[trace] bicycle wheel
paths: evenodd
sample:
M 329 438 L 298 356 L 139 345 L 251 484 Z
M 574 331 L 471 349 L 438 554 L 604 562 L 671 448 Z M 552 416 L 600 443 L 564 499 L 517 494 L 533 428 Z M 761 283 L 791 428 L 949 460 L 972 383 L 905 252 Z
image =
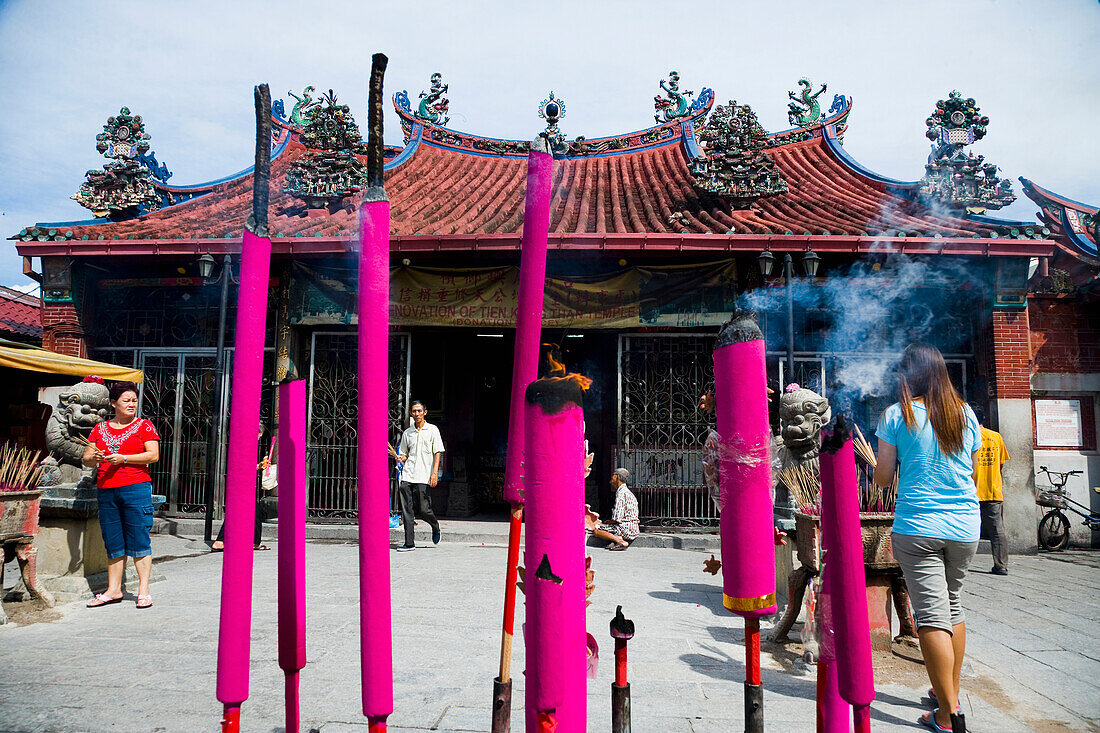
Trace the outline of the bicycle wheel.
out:
M 1038 540 L 1041 547 L 1048 550 L 1061 550 L 1068 546 L 1070 525 L 1065 515 L 1058 511 L 1051 511 L 1044 516 L 1039 525 L 1038 532 Z

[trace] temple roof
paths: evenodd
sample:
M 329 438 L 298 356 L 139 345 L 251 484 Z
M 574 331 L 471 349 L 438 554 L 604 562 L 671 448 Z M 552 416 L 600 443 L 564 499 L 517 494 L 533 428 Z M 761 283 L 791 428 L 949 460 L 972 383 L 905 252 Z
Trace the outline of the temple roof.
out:
M 1100 242 L 1100 209 L 1067 198 L 1041 187 L 1029 180 L 1021 177 L 1020 180 L 1025 194 L 1041 207 L 1039 217 L 1053 232 L 1064 237 L 1076 247 L 1081 253 L 1093 258 L 1099 257 L 1098 246 Z
M 28 337 L 32 339 L 41 339 L 43 331 L 40 319 L 41 301 L 38 297 L 9 288 L 0 286 L 0 337 Z
M 705 89 L 686 117 L 625 135 L 569 142 L 555 163 L 550 229 L 552 247 L 586 249 L 662 249 L 698 250 L 801 249 L 809 244 L 821 251 L 866 251 L 883 243 L 894 250 L 1038 256 L 1051 250 L 1042 226 L 929 208 L 917 199 L 918 183 L 891 180 L 857 164 L 840 145 L 852 104 L 838 94 L 828 115 L 815 124 L 769 135 L 768 153 L 787 181 L 788 192 L 758 201 L 752 209 L 737 210 L 695 185 L 688 162 L 700 153 L 696 138 L 713 103 L 713 93 Z M 386 187 L 391 203 L 391 236 L 394 251 L 518 249 L 523 217 L 527 142 L 466 135 L 416 118 L 400 94 L 394 99 L 408 141 L 403 149 L 387 149 Z M 218 181 L 191 187 L 156 185 L 179 202 L 125 221 L 101 220 L 37 225 L 14 236 L 21 255 L 139 253 L 216 251 L 239 237 L 252 205 L 252 173 L 250 169 Z M 271 172 L 270 229 L 276 251 L 343 252 L 356 233 L 358 195 L 348 196 L 337 206 L 316 210 L 282 188 L 289 168 L 308 151 L 299 139 L 301 131 L 277 113 Z

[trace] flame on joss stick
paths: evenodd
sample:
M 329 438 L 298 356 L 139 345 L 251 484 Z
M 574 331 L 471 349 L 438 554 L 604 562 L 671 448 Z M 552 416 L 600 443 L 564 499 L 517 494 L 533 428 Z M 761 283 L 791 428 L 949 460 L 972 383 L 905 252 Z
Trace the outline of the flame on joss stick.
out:
M 388 422 L 389 238 L 390 207 L 383 185 L 382 128 L 382 85 L 387 59 L 382 53 L 373 55 L 368 120 L 368 184 L 360 211 L 358 343 L 358 468 L 361 674 L 363 714 L 368 718 L 371 732 L 384 731 L 393 707 L 392 643 L 389 550 L 389 465 L 386 447 Z
M 216 694 L 224 706 L 222 725 L 224 731 L 235 733 L 240 727 L 240 706 L 248 698 L 251 625 L 253 558 L 253 528 L 255 516 L 256 456 L 256 439 L 259 432 L 265 332 L 269 283 L 271 243 L 267 236 L 267 197 L 255 192 L 267 190 L 270 153 L 271 102 L 268 88 L 265 84 L 255 88 L 257 131 L 253 210 L 243 235 L 235 335 L 226 486 L 226 504 Z
M 525 396 L 526 452 L 525 456 L 526 514 L 525 567 L 539 567 L 545 561 L 562 583 L 528 582 L 524 633 L 526 652 L 525 709 L 527 731 L 546 730 L 546 706 L 560 699 L 554 710 L 554 722 L 559 733 L 584 733 L 586 729 L 586 664 L 584 518 L 584 466 L 582 393 L 589 380 L 578 375 L 566 375 L 539 378 L 528 387 Z M 556 640 L 551 642 L 549 625 Z M 560 601 L 551 598 L 560 592 Z

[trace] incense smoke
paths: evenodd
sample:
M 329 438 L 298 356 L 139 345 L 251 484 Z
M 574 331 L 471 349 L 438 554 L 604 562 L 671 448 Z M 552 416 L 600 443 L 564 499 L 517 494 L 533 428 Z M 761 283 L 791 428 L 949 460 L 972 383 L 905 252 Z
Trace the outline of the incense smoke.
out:
M 827 395 L 836 410 L 846 411 L 869 398 L 892 398 L 894 394 L 894 370 L 904 347 L 917 340 L 936 344 L 944 353 L 971 351 L 974 306 L 983 301 L 974 294 L 986 268 L 979 266 L 969 270 L 954 262 L 927 258 L 915 259 L 901 254 L 873 255 L 844 269 L 831 270 L 823 281 L 815 282 L 795 278 L 792 289 L 795 308 L 795 343 L 797 352 L 811 351 L 826 357 Z M 737 305 L 770 315 L 769 350 L 783 350 L 785 345 L 787 295 L 785 286 L 760 288 L 743 294 Z

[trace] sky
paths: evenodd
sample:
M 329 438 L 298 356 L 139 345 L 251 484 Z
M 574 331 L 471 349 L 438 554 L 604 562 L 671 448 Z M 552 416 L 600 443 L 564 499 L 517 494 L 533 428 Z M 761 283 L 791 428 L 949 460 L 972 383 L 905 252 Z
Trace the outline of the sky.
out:
M 787 129 L 787 94 L 802 76 L 829 87 L 823 101 L 840 92 L 854 100 L 844 147 L 858 162 L 884 175 L 906 181 L 920 178 L 929 151 L 924 119 L 953 88 L 974 99 L 991 119 L 986 138 L 969 148 L 1002 167 L 1020 200 L 992 215 L 1033 221 L 1037 207 L 1019 190 L 1018 175 L 1079 201 L 1100 205 L 1100 137 L 1094 132 L 1100 113 L 1100 4 L 1094 0 L 838 0 L 806 2 L 790 0 L 655 3 L 646 0 L 537 3 L 497 2 L 299 2 L 235 0 L 57 2 L 53 0 L 0 0 L 0 92 L 7 101 L 0 116 L 0 285 L 27 285 L 11 236 L 34 223 L 89 219 L 91 214 L 70 199 L 88 171 L 106 162 L 95 150 L 95 136 L 122 105 L 144 118 L 157 158 L 171 169 L 173 185 L 198 184 L 247 168 L 254 154 L 253 86 L 266 81 L 289 110 L 305 85 L 334 90 L 365 128 L 370 56 L 380 50 L 388 55 L 386 97 L 405 88 L 413 101 L 438 70 L 450 86 L 451 128 L 482 135 L 529 140 L 545 126 L 536 109 L 551 90 L 567 104 L 560 127 L 567 136 L 601 137 L 653 125 L 653 96 L 673 68 L 681 75 L 681 89 L 713 88 L 718 103 L 734 100 L 751 105 L 768 131 Z M 388 105 L 385 141 L 402 144 L 398 119 Z

